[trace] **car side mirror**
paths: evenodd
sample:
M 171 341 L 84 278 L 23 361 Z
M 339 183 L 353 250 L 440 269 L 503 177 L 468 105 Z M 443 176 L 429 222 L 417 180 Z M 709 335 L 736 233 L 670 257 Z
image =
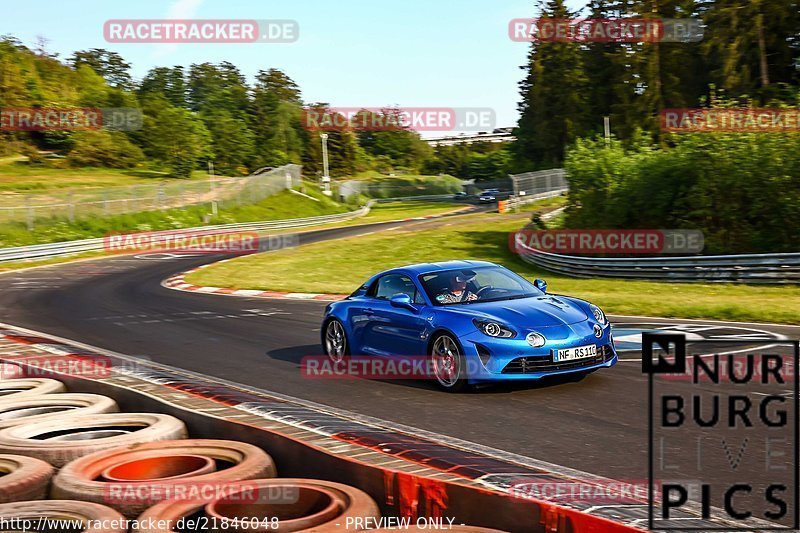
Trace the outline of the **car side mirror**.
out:
M 546 293 L 547 289 L 547 284 L 545 280 L 541 279 L 535 279 L 534 284 L 541 292 Z
M 400 308 L 404 308 L 413 311 L 417 311 L 413 304 L 411 298 L 408 294 L 398 293 L 390 298 L 390 302 L 391 306 Z

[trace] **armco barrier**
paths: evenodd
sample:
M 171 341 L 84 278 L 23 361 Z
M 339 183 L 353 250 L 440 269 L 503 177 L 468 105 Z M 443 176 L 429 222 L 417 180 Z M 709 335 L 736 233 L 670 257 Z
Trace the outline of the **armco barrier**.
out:
M 263 231 L 267 230 L 305 227 L 352 219 L 366 215 L 369 211 L 374 202 L 369 202 L 366 206 L 354 211 L 337 214 L 291 219 L 206 226 L 174 230 L 170 230 L 170 234 L 190 233 L 200 231 L 206 232 L 213 231 Z M 103 251 L 104 247 L 104 238 L 89 239 L 19 247 L 0 249 L 0 263 L 4 262 L 59 257 L 91 252 Z
M 619 278 L 682 282 L 726 282 L 776 284 L 800 283 L 800 253 L 723 255 L 714 256 L 660 257 L 632 258 L 603 258 L 557 254 L 533 249 L 528 249 L 519 254 L 522 260 L 555 273 L 584 278 Z
M 558 254 L 532 249 L 519 253 L 522 260 L 555 273 L 582 278 L 612 278 L 683 282 L 723 282 L 763 284 L 785 284 L 800 283 L 800 253 L 748 254 L 734 255 L 628 258 L 603 258 Z M 510 175 L 514 184 L 515 194 L 508 200 L 506 207 L 511 210 L 522 204 L 549 196 L 559 195 L 568 190 L 568 178 L 563 168 Z

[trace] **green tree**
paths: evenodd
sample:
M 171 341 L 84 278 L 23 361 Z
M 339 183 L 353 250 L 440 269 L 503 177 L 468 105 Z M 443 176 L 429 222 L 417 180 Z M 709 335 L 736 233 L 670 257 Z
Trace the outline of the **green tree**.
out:
M 174 107 L 188 107 L 187 98 L 187 91 L 183 67 L 176 66 L 172 68 L 162 67 L 157 67 L 150 70 L 141 81 L 138 88 L 138 93 L 141 95 L 156 93 L 163 95 Z
M 562 161 L 566 147 L 585 131 L 588 87 L 582 59 L 582 50 L 580 44 L 572 42 L 534 41 L 529 52 L 525 78 L 520 83 L 521 100 L 518 106 L 520 117 L 515 133 L 517 140 L 513 147 L 518 164 L 533 166 L 556 166 Z M 549 0 L 540 6 L 542 19 L 571 19 L 574 14 L 567 9 L 563 0 Z
M 473 153 L 468 160 L 467 169 L 467 178 L 476 179 L 477 181 L 503 178 L 507 176 L 511 163 L 511 153 L 507 150 L 499 150 L 488 153 Z
M 213 160 L 216 168 L 224 174 L 239 175 L 248 174 L 248 165 L 253 156 L 254 147 L 254 136 L 247 126 L 246 120 L 241 117 L 237 117 L 225 110 L 217 110 L 209 112 L 205 112 L 201 114 L 206 129 L 210 132 L 213 146 Z
M 363 156 L 363 150 L 359 147 L 356 136 L 351 129 L 331 127 L 327 128 L 314 128 L 308 127 L 307 145 L 303 160 L 305 174 L 321 174 L 323 170 L 322 159 L 322 143 L 320 135 L 324 133 L 328 134 L 327 142 L 329 161 L 329 172 L 332 177 L 338 177 L 352 175 L 359 168 L 359 161 Z M 321 115 L 325 113 L 333 114 L 328 105 L 323 103 L 311 104 L 308 109 Z M 346 120 L 342 116 L 341 121 Z
M 761 105 L 779 95 L 781 84 L 797 83 L 800 73 L 798 66 L 800 58 L 800 3 L 796 0 L 775 1 L 771 0 L 706 0 L 701 6 L 706 29 L 701 48 L 704 54 L 705 67 L 710 73 L 709 81 L 732 97 L 743 96 L 757 97 Z
M 76 51 L 70 59 L 70 63 L 76 70 L 82 65 L 86 65 L 106 80 L 111 86 L 126 90 L 130 90 L 133 86 L 132 79 L 129 72 L 131 65 L 123 59 L 121 55 L 116 52 L 95 48 L 87 50 Z
M 252 94 L 252 101 L 249 114 L 249 123 L 254 135 L 257 148 L 255 153 L 253 166 L 274 166 L 301 162 L 307 141 L 307 132 L 302 130 L 302 113 L 299 87 L 291 78 L 277 68 L 258 72 Z
M 217 109 L 223 109 L 233 112 L 246 112 L 249 106 L 248 89 L 244 77 L 234 65 L 228 62 L 223 62 L 217 65 L 211 63 L 193 64 L 189 69 L 187 85 L 189 104 L 192 110 L 199 111 Z
M 638 95 L 636 109 L 641 117 L 637 127 L 657 134 L 659 127 L 659 113 L 666 108 L 679 108 L 696 106 L 707 88 L 707 79 L 703 68 L 700 48 L 697 43 L 663 42 L 644 42 L 633 45 L 635 51 L 631 60 L 636 77 L 639 81 L 637 85 Z M 698 18 L 697 2 L 693 0 L 634 0 L 628 12 L 632 16 L 639 18 Z
M 201 161 L 207 161 L 212 155 L 212 139 L 202 120 L 186 109 L 171 106 L 161 95 L 147 98 L 142 104 L 145 113 L 143 127 L 135 136 L 147 156 L 160 160 L 169 169 L 173 177 L 188 178 Z
M 419 134 L 403 124 L 401 118 L 401 110 L 397 108 L 386 108 L 376 113 L 366 109 L 358 112 L 354 118 L 355 129 L 359 145 L 370 156 L 374 158 L 385 157 L 392 167 L 419 170 L 434 153 L 426 142 L 422 140 Z

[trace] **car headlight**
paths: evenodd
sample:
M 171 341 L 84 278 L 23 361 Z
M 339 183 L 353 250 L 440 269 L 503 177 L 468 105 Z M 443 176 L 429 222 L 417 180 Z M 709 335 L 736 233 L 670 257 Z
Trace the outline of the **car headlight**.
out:
M 532 347 L 537 348 L 545 345 L 547 339 L 543 335 L 537 332 L 532 332 L 527 335 L 526 340 Z
M 473 322 L 478 329 L 487 336 L 498 338 L 511 338 L 515 336 L 514 332 L 508 328 L 494 321 L 474 319 Z
M 597 305 L 590 304 L 590 308 L 593 314 L 596 321 L 602 325 L 606 325 L 607 321 L 606 317 L 601 309 Z

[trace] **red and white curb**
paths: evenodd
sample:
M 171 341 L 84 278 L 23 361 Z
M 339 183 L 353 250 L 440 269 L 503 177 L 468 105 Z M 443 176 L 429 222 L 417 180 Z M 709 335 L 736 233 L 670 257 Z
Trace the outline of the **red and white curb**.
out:
M 338 294 L 300 293 L 273 291 L 266 291 L 250 289 L 236 289 L 220 287 L 194 285 L 185 281 L 185 276 L 207 267 L 229 261 L 232 259 L 226 259 L 221 261 L 204 265 L 198 267 L 172 276 L 163 281 L 161 285 L 166 288 L 179 291 L 232 296 L 256 298 L 303 300 L 336 301 L 343 299 L 348 295 Z
M 179 291 L 199 293 L 255 298 L 299 300 L 339 301 L 348 296 L 343 294 L 307 293 L 272 291 L 266 291 L 251 289 L 237 289 L 209 286 L 200 286 L 185 282 L 185 276 L 207 267 L 229 261 L 236 258 L 231 258 L 204 265 L 174 275 L 164 280 L 161 285 L 166 288 Z M 387 223 L 432 219 L 456 214 L 463 211 L 471 210 L 472 206 L 465 207 L 444 213 L 387 221 Z

